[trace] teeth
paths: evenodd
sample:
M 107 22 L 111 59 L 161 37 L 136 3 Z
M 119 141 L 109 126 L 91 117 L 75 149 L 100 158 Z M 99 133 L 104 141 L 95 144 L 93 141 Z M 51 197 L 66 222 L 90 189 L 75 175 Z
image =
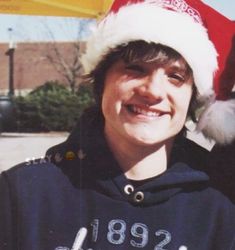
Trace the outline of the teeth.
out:
M 136 106 L 131 106 L 131 110 L 135 113 L 145 115 L 145 116 L 156 117 L 160 116 L 160 113 L 159 112 L 149 111 L 146 110 Z

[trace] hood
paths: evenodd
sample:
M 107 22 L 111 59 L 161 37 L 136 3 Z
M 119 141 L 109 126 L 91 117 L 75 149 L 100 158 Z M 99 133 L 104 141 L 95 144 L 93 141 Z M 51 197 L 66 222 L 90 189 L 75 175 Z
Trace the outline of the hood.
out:
M 78 125 L 65 142 L 51 148 L 47 151 L 47 155 L 55 165 L 61 168 L 63 172 L 67 175 L 74 186 L 93 190 L 94 189 L 99 192 L 112 198 L 117 200 L 130 202 L 134 205 L 149 205 L 166 201 L 180 192 L 187 192 L 204 188 L 208 185 L 209 177 L 203 170 L 206 151 L 197 145 L 181 136 L 175 143 L 170 163 L 167 170 L 159 176 L 150 180 L 141 186 L 134 188 L 132 184 L 125 176 L 110 152 L 103 135 L 103 124 L 102 119 L 97 119 L 99 118 L 90 112 L 92 119 L 82 117 Z

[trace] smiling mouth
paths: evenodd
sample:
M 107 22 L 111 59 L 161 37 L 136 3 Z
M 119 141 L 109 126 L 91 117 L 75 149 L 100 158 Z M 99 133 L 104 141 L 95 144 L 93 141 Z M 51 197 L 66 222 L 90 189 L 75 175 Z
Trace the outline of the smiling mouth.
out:
M 138 115 L 142 115 L 148 117 L 154 118 L 159 117 L 166 114 L 169 114 L 169 112 L 161 111 L 156 109 L 150 108 L 147 106 L 135 105 L 129 104 L 131 105 L 126 105 L 127 110 L 131 113 L 134 114 Z

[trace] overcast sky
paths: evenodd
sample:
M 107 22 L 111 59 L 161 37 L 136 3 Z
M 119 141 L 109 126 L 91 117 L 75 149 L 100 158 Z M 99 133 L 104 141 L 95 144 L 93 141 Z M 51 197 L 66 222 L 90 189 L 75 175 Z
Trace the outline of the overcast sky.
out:
M 79 18 L 69 18 L 49 17 L 14 15 L 8 15 L 0 14 L 0 42 L 8 42 L 11 35 L 16 42 L 27 41 L 40 41 L 51 40 L 54 35 L 54 40 L 61 41 L 67 41 L 76 40 L 78 37 Z M 206 3 L 219 11 L 230 19 L 235 20 L 235 0 L 202 0 Z M 87 32 L 82 32 L 82 36 L 86 38 Z M 11 28 L 12 32 L 8 32 L 9 28 Z M 90 21 L 85 24 L 90 24 Z M 52 31 L 53 34 L 48 34 Z

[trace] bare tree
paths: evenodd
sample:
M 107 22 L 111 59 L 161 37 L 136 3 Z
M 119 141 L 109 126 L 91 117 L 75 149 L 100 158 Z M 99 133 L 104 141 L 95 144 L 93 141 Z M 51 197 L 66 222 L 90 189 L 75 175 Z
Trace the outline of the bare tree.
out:
M 80 52 L 80 46 L 79 42 L 76 42 L 72 43 L 72 50 L 71 54 L 69 58 L 65 58 L 65 56 L 61 51 L 61 47 L 59 47 L 57 43 L 49 43 L 45 52 L 45 57 L 53 66 L 58 73 L 63 77 L 70 87 L 72 92 L 73 91 L 74 91 L 77 84 L 78 79 L 81 75 L 82 71 L 82 69 L 79 58 Z
M 57 42 L 52 29 L 45 24 L 48 34 L 50 38 L 51 42 L 47 44 L 46 48 L 44 52 L 44 56 L 46 59 L 65 80 L 73 93 L 81 81 L 82 67 L 80 61 L 80 57 L 81 51 L 84 46 L 84 42 L 81 41 L 86 30 L 91 20 L 84 19 L 80 19 L 76 21 L 78 22 L 77 29 L 77 39 L 73 42 L 69 42 L 69 47 L 68 45 L 66 49 L 66 42 L 63 47 Z M 69 26 L 69 21 L 68 24 Z

